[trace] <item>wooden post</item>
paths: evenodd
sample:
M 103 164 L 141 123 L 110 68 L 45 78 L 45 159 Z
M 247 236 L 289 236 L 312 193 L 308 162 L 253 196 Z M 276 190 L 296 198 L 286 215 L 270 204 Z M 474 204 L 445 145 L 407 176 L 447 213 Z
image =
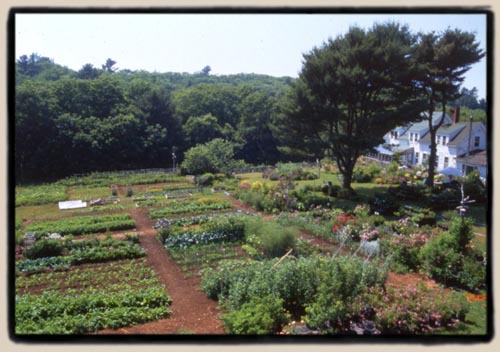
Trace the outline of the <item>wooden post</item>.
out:
M 278 262 L 274 264 L 272 268 L 274 269 L 277 266 L 294 250 L 292 249 L 290 249 L 285 255 L 280 258 Z

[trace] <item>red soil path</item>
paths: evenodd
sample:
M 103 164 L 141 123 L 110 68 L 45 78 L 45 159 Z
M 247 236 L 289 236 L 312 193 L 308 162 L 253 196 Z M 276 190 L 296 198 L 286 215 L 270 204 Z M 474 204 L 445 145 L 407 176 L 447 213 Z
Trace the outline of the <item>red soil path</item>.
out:
M 221 313 L 215 301 L 208 299 L 204 293 L 198 290 L 200 278 L 196 276 L 185 278 L 183 273 L 157 239 L 157 232 L 152 227 L 152 223 L 144 209 L 136 209 L 131 211 L 131 216 L 136 222 L 141 245 L 146 251 L 146 257 L 149 264 L 157 274 L 160 283 L 166 286 L 167 294 L 173 299 L 170 307 L 173 315 L 169 318 L 140 325 L 113 330 L 109 329 L 100 331 L 99 334 L 181 334 L 185 333 L 204 334 L 224 334 L 225 332 L 223 324 L 218 315 Z

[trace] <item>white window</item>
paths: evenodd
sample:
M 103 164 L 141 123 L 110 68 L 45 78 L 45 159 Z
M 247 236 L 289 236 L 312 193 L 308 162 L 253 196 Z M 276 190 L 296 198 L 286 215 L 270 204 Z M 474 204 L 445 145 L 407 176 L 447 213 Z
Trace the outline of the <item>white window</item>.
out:
M 446 145 L 447 143 L 447 137 L 445 136 L 443 136 L 442 143 L 442 145 Z
M 437 135 L 437 140 L 436 144 L 439 145 L 441 142 L 441 136 L 439 135 Z
M 480 136 L 475 136 L 474 139 L 474 147 L 479 147 L 480 141 Z
M 443 167 L 444 169 L 448 167 L 449 163 L 449 159 L 448 157 L 444 157 L 444 163 Z
M 415 154 L 415 163 L 418 164 L 419 160 L 419 154 L 417 151 Z

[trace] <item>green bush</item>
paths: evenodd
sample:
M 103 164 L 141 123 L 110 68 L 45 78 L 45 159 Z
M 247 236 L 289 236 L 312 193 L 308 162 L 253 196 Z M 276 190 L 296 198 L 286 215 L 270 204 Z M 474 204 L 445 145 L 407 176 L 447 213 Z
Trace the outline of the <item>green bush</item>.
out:
M 479 177 L 479 174 L 476 172 L 471 172 L 464 178 L 463 185 L 464 192 L 465 196 L 469 196 L 477 202 L 481 202 L 486 200 L 487 196 L 487 192 L 486 188 Z
M 444 332 L 448 333 L 454 329 L 459 328 L 460 323 L 464 321 L 468 305 L 462 293 L 456 293 L 440 295 L 434 294 L 423 285 L 416 287 L 412 286 L 396 289 L 389 287 L 385 289 L 379 288 L 368 290 L 355 298 L 353 303 L 349 309 L 350 313 L 350 319 L 355 320 L 367 306 L 372 308 L 375 312 L 375 327 L 383 334 L 413 335 L 418 334 L 427 334 Z
M 260 247 L 265 256 L 269 258 L 278 257 L 283 255 L 290 249 L 294 249 L 296 239 L 295 232 L 290 228 L 284 227 L 274 222 L 265 220 L 258 218 L 252 218 L 247 221 L 245 228 L 245 235 L 247 238 L 251 236 L 257 236 L 260 240 Z
M 330 208 L 332 204 L 332 200 L 330 197 L 326 196 L 317 195 L 311 194 L 307 194 L 306 192 L 306 194 L 302 196 L 300 200 L 306 209 L 311 209 L 315 207 L 319 206 L 327 208 Z
M 46 239 L 37 241 L 29 248 L 23 252 L 24 256 L 31 259 L 49 257 L 53 257 L 62 255 L 64 250 L 64 246 L 61 240 L 53 239 Z
M 263 297 L 254 297 L 248 302 L 243 304 L 241 308 L 222 315 L 221 317 L 229 334 L 251 334 L 255 335 L 266 334 L 272 334 L 277 332 L 290 320 L 290 314 L 286 312 L 283 306 L 283 300 L 272 295 L 268 295 Z
M 341 188 L 339 185 L 334 185 L 330 182 L 327 183 L 322 185 L 321 188 L 321 192 L 325 195 L 333 197 L 337 197 Z
M 213 184 L 214 180 L 215 179 L 213 174 L 211 173 L 206 173 L 204 174 L 195 178 L 195 183 L 199 186 L 205 187 L 210 186 Z
M 430 241 L 421 249 L 421 259 L 424 263 L 427 271 L 432 278 L 448 286 L 461 288 L 469 290 L 474 290 L 483 288 L 485 284 L 486 274 L 484 259 L 472 243 L 472 221 L 467 218 L 454 218 L 450 224 L 449 231 Z
M 380 270 L 377 264 L 371 263 L 358 258 L 340 257 L 333 258 L 305 257 L 298 258 L 290 257 L 274 267 L 276 260 L 256 261 L 227 261 L 220 263 L 219 267 L 206 269 L 202 273 L 201 287 L 208 297 L 219 300 L 220 305 L 229 312 L 238 310 L 256 297 L 264 297 L 272 293 L 278 298 L 283 300 L 282 307 L 289 311 L 295 319 L 299 319 L 307 307 L 311 307 L 309 319 L 315 319 L 323 325 L 331 316 L 322 309 L 329 309 L 326 305 L 334 304 L 339 301 L 347 302 L 364 290 L 375 285 L 380 285 L 385 281 L 386 275 L 385 270 Z M 335 297 L 333 301 L 328 298 Z
M 377 176 L 381 173 L 382 169 L 378 163 L 371 162 L 366 165 L 359 165 L 354 167 L 353 172 L 352 178 L 353 182 L 364 183 L 370 182 Z
M 234 144 L 221 138 L 216 138 L 204 144 L 199 144 L 191 148 L 185 153 L 183 162 L 181 165 L 181 169 L 183 173 L 198 175 L 206 173 L 228 173 L 233 168 L 242 167 L 245 163 L 240 160 L 233 160 L 234 154 Z
M 386 256 L 392 255 L 391 264 L 392 268 L 396 271 L 402 272 L 411 271 L 417 272 L 420 268 L 421 264 L 420 252 L 422 247 L 428 242 L 429 238 L 424 232 L 415 232 L 410 234 L 397 234 L 397 235 L 384 238 L 381 243 L 384 252 Z
M 357 258 L 339 257 L 329 261 L 327 265 L 323 265 L 319 274 L 321 277 L 317 292 L 313 300 L 305 308 L 306 313 L 305 320 L 308 326 L 314 328 L 319 328 L 330 333 L 336 333 L 343 332 L 343 322 L 348 317 L 349 305 L 356 297 L 364 292 L 371 287 L 375 287 L 384 283 L 386 278 L 387 272 L 372 264 L 368 265 L 362 260 Z

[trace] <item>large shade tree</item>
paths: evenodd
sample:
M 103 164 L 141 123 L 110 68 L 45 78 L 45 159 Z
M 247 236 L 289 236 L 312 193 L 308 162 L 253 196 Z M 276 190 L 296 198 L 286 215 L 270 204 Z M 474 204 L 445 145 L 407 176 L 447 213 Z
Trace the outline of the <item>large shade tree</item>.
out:
M 416 84 L 424 98 L 429 124 L 430 143 L 429 170 L 426 184 L 432 187 L 434 182 L 435 168 L 437 153 L 436 135 L 437 131 L 444 121 L 447 104 L 452 102 L 461 97 L 460 86 L 464 79 L 464 74 L 470 69 L 472 64 L 476 63 L 486 54 L 480 49 L 473 33 L 449 29 L 439 35 L 433 32 L 426 34 L 420 34 L 413 58 L 417 69 Z M 438 108 L 442 111 L 441 119 L 433 124 L 432 118 L 434 113 Z
M 321 157 L 325 154 L 330 155 L 334 158 L 343 177 L 343 187 L 352 193 L 351 184 L 353 169 L 359 156 L 383 142 L 383 136 L 392 128 L 418 119 L 421 111 L 419 103 L 415 97 L 410 61 L 412 47 L 416 38 L 409 31 L 408 27 L 394 23 L 378 24 L 367 30 L 353 26 L 346 34 L 328 42 L 304 55 L 303 68 L 291 91 L 291 98 L 285 107 L 283 141 L 296 150 L 308 150 L 311 156 Z

